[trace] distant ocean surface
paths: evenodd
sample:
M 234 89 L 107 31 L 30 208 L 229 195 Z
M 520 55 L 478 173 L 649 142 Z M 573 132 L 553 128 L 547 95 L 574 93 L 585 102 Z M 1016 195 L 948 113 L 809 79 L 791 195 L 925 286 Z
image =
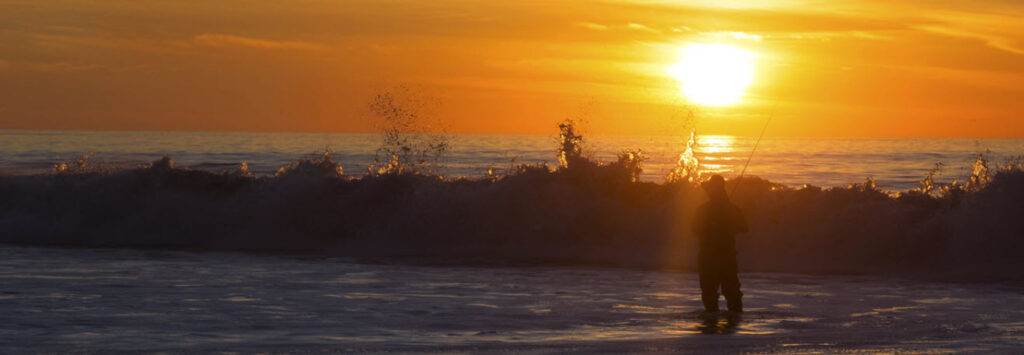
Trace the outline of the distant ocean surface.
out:
M 272 174 L 279 168 L 309 155 L 329 150 L 350 176 L 364 174 L 382 140 L 380 134 L 322 133 L 111 132 L 87 131 L 0 131 L 0 172 L 7 174 L 37 174 L 49 172 L 54 164 L 69 161 L 88 153 L 91 160 L 117 167 L 132 167 L 152 161 L 166 155 L 174 159 L 176 166 L 213 171 L 233 169 L 244 161 L 256 175 Z M 874 178 L 879 188 L 898 191 L 914 188 L 939 162 L 943 165 L 938 181 L 946 182 L 969 175 L 969 167 L 981 153 L 994 165 L 1024 153 L 1024 138 L 956 138 L 768 138 L 761 142 L 746 173 L 791 186 L 810 184 L 824 187 L 841 186 L 862 182 L 869 176 Z M 490 167 L 501 173 L 512 164 L 547 162 L 555 166 L 557 141 L 556 135 L 499 135 L 453 134 L 443 176 L 483 176 Z M 585 136 L 586 154 L 600 161 L 612 161 L 624 149 L 640 149 L 647 155 L 642 176 L 644 181 L 661 182 L 674 166 L 685 146 L 686 136 Z M 757 137 L 717 136 L 699 136 L 696 154 L 706 171 L 732 176 L 738 175 L 754 145 Z

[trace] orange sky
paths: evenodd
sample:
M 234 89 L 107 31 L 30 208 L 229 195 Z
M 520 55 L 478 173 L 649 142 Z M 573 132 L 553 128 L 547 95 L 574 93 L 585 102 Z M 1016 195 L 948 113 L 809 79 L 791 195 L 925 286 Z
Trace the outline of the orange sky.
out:
M 1024 136 L 1024 3 L 1013 1 L 862 1 L 858 2 L 784 1 L 325 1 L 321 0 L 263 1 L 4 0 L 0 5 L 0 129 L 39 129 L 274 131 L 372 131 L 366 107 L 373 94 L 400 84 L 440 102 L 437 113 L 452 132 L 552 133 L 561 118 L 587 116 L 589 131 L 600 134 L 675 134 L 682 106 L 688 104 L 664 69 L 676 62 L 676 49 L 688 42 L 729 43 L 758 53 L 757 76 L 740 105 L 696 108 L 701 133 L 756 135 L 774 104 L 778 109 L 769 136 Z

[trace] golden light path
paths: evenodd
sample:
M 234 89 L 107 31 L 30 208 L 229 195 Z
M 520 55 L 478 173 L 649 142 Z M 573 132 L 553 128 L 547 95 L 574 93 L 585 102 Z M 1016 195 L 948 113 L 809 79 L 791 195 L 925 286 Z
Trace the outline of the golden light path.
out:
M 698 144 L 696 148 L 696 152 L 700 157 L 700 162 L 702 170 L 704 174 L 726 174 L 733 173 L 733 164 L 729 161 L 736 158 L 732 157 L 736 148 L 736 138 L 732 136 L 716 135 L 704 135 L 698 137 Z
M 754 78 L 756 54 L 732 45 L 720 44 L 701 44 L 693 43 L 679 49 L 678 62 L 668 68 L 668 73 L 679 82 L 681 93 L 689 100 L 698 104 L 710 106 L 722 106 L 738 103 L 746 90 L 752 83 Z

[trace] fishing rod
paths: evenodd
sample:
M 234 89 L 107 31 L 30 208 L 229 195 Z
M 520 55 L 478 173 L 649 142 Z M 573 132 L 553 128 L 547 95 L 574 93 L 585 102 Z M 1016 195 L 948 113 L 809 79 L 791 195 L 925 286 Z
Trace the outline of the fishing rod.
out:
M 755 153 L 764 135 L 767 128 L 774 117 L 777 110 L 777 103 L 772 111 L 761 132 L 748 158 L 748 159 L 744 165 L 740 175 L 735 179 L 736 181 L 731 192 L 729 194 L 730 199 L 733 196 L 739 185 L 741 180 L 740 179 L 744 176 L 745 172 Z

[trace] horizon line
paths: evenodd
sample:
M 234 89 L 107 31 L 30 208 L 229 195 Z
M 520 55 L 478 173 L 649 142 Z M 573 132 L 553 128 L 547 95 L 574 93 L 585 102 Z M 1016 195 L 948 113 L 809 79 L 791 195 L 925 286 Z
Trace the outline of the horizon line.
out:
M 266 130 L 203 130 L 181 129 L 106 129 L 72 128 L 57 129 L 51 128 L 6 128 L 0 127 L 0 132 L 56 132 L 129 133 L 200 133 L 229 134 L 233 133 L 244 134 L 322 134 L 326 135 L 337 134 L 381 134 L 381 131 L 361 131 L 357 130 L 347 131 L 330 131 L 282 130 L 278 131 Z M 822 139 L 1024 139 L 1024 136 L 955 136 L 933 135 L 907 135 L 851 136 L 821 136 L 799 135 L 770 135 L 766 134 L 763 138 Z M 551 133 L 507 133 L 485 132 L 429 132 L 428 134 L 470 135 L 488 135 L 531 136 L 558 135 L 553 129 Z M 632 134 L 610 133 L 592 133 L 584 132 L 584 137 L 592 136 L 611 137 L 675 137 L 682 136 L 689 133 L 671 134 Z M 696 136 L 755 137 L 751 135 L 742 135 L 715 133 L 702 133 L 698 132 Z

